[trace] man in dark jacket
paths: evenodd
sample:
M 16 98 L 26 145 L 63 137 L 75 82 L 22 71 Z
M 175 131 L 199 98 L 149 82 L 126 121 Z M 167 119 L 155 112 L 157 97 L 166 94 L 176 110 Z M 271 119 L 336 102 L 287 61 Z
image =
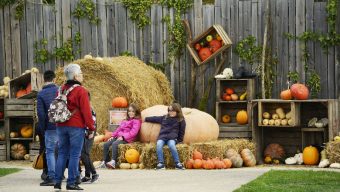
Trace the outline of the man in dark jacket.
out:
M 52 186 L 54 185 L 56 161 L 55 155 L 55 151 L 57 143 L 56 125 L 49 122 L 48 115 L 48 110 L 50 105 L 53 100 L 57 95 L 58 87 L 54 84 L 55 78 L 55 73 L 49 70 L 44 73 L 44 81 L 45 83 L 42 89 L 38 94 L 37 99 L 37 110 L 39 122 L 38 123 L 38 128 L 37 130 L 39 134 L 44 136 L 43 140 L 40 140 L 40 142 L 45 142 L 45 154 L 47 163 L 48 171 L 48 177 L 43 181 L 45 182 L 40 183 L 40 186 Z

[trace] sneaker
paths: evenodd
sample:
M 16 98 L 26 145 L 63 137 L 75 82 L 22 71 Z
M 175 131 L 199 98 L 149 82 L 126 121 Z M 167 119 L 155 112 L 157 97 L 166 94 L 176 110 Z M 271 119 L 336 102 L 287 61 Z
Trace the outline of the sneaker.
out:
M 82 182 L 87 182 L 91 181 L 91 178 L 86 176 L 82 178 L 81 181 Z
M 54 186 L 55 185 L 55 181 L 54 183 L 53 179 L 47 178 L 44 182 L 40 183 L 40 186 Z
M 94 181 L 98 180 L 99 176 L 99 174 L 92 174 L 92 176 L 91 183 L 96 182 Z
M 106 165 L 105 161 L 102 161 L 96 168 L 95 166 L 96 169 L 101 168 L 106 168 L 106 167 L 105 163 Z
M 157 170 L 164 170 L 165 168 L 165 167 L 164 163 L 158 163 L 156 169 Z
M 106 163 L 106 165 L 108 168 L 115 169 L 115 160 L 111 160 L 111 161 Z
M 178 163 L 175 165 L 175 169 L 184 170 L 185 170 L 184 166 L 180 163 Z
M 82 177 L 78 176 L 76 178 L 75 184 L 77 185 L 81 184 L 81 178 Z

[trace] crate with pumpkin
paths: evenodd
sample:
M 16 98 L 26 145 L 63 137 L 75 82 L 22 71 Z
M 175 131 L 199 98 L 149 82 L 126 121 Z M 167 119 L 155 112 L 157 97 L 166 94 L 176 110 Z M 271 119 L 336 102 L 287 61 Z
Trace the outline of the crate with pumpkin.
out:
M 187 44 L 187 47 L 189 51 L 193 57 L 196 62 L 200 65 L 207 62 L 215 57 L 224 50 L 232 45 L 232 43 L 230 39 L 222 27 L 222 26 L 218 25 L 214 25 L 211 27 Z

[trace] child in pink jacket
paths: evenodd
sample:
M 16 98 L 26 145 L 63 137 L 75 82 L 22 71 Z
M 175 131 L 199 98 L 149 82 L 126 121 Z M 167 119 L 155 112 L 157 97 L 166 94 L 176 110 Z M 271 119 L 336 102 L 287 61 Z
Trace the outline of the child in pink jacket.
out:
M 139 129 L 140 131 L 142 121 L 141 120 L 140 110 L 136 105 L 130 104 L 127 111 L 127 119 L 121 122 L 120 126 L 113 132 L 111 138 L 104 144 L 103 155 L 103 161 L 101 164 L 102 168 L 105 164 L 107 166 L 106 167 L 114 169 L 116 165 L 118 154 L 118 146 L 119 144 L 123 144 L 130 143 L 136 140 Z M 112 147 L 112 158 L 110 162 L 109 153 L 109 149 L 111 145 Z

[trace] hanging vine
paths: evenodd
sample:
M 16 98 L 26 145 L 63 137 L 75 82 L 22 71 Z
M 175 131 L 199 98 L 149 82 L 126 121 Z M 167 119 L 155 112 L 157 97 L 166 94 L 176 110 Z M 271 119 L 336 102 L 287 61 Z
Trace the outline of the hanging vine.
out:
M 151 6 L 152 5 L 154 1 L 152 0 L 122 0 L 123 5 L 129 10 L 129 17 L 131 20 L 136 22 L 139 29 L 141 29 L 150 24 L 151 23 L 150 18 L 147 14 L 147 11 L 150 10 Z
M 51 57 L 51 53 L 48 51 L 46 47 L 48 43 L 47 39 L 41 39 L 40 41 L 36 41 L 34 44 L 34 62 L 37 63 L 41 63 L 45 64 Z
M 58 59 L 66 61 L 71 61 L 75 59 L 75 55 L 81 53 L 80 45 L 82 40 L 81 36 L 79 32 L 78 31 L 75 35 L 74 39 L 71 38 L 65 41 L 61 47 L 55 47 L 54 52 L 55 50 L 54 56 Z M 78 49 L 73 49 L 73 47 L 78 47 Z
M 101 21 L 99 17 L 97 17 L 95 13 L 96 7 L 93 1 L 91 0 L 80 0 L 77 4 L 73 12 L 72 11 L 72 15 L 79 19 L 82 18 L 87 18 L 91 24 L 99 24 Z

